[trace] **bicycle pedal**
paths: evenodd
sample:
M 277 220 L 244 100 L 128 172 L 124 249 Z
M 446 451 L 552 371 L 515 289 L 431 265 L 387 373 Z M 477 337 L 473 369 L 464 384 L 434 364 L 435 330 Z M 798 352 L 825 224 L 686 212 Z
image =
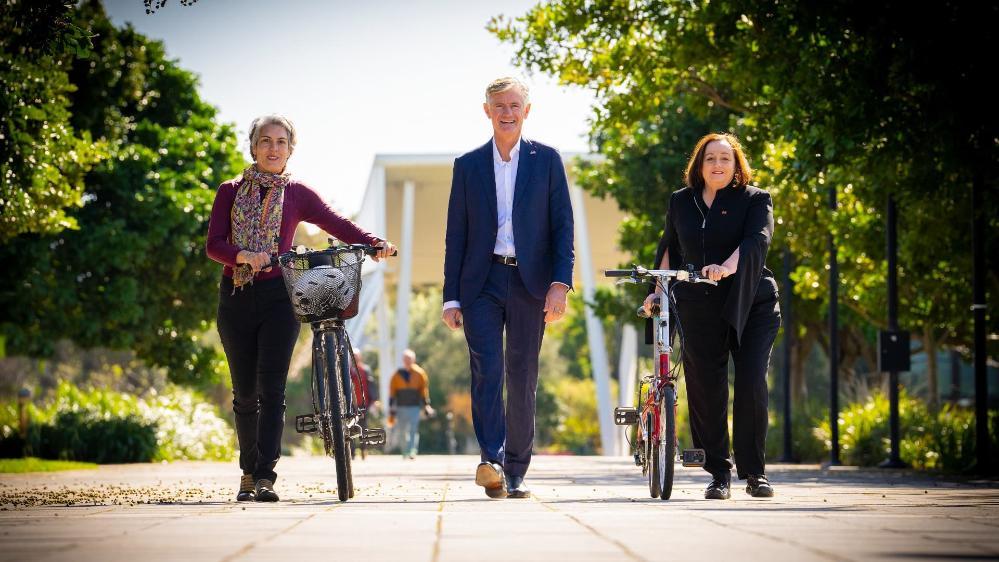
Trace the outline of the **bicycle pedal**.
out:
M 318 431 L 318 424 L 316 423 L 315 416 L 311 414 L 299 415 L 295 417 L 295 428 L 298 433 L 314 433 Z
M 623 426 L 634 425 L 638 423 L 640 418 L 637 408 L 631 407 L 617 407 L 614 411 L 614 424 Z
M 384 429 L 378 428 L 363 429 L 363 427 L 359 439 L 360 443 L 367 445 L 383 445 L 386 441 L 386 433 Z
M 360 425 L 352 425 L 348 427 L 348 434 L 351 439 L 360 437 L 364 431 Z
M 706 461 L 705 451 L 702 449 L 683 449 L 681 456 L 681 462 L 684 467 L 703 467 Z

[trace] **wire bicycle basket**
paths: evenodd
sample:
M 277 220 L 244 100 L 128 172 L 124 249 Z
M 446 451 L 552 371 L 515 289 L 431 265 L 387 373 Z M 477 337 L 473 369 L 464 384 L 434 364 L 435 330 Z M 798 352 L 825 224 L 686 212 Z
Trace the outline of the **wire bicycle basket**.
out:
M 364 250 L 348 247 L 332 247 L 325 250 L 306 251 L 301 253 L 291 252 L 280 255 L 279 262 L 283 278 L 291 301 L 295 317 L 301 322 L 308 323 L 334 319 L 348 319 L 357 315 L 361 284 L 361 268 L 364 257 Z

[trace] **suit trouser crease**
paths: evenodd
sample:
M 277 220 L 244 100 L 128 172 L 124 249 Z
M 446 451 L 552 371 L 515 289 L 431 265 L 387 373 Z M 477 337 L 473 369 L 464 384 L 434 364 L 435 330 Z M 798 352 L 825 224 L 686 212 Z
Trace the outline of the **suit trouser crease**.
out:
M 252 474 L 256 481 L 263 478 L 275 481 L 278 476 L 274 470 L 280 456 L 281 441 L 285 420 L 285 390 L 291 357 L 300 329 L 300 324 L 294 316 L 282 279 L 276 278 L 257 282 L 233 293 L 231 280 L 224 279 L 220 289 L 220 301 L 217 318 L 218 331 L 228 361 L 233 387 L 233 410 L 240 453 L 239 457 L 240 467 L 245 474 Z
M 463 315 L 470 359 L 473 425 L 479 443 L 482 460 L 502 464 L 506 473 L 512 476 L 524 476 L 532 458 L 535 430 L 535 412 L 538 377 L 538 358 L 544 330 L 544 300 L 535 298 L 524 285 L 517 268 L 493 263 L 482 292 L 468 305 L 463 305 Z M 506 406 L 503 402 L 504 385 L 506 389 Z
M 705 470 L 713 475 L 728 476 L 733 466 L 729 452 L 733 450 L 738 477 L 743 479 L 750 474 L 765 474 L 765 445 L 768 422 L 768 404 L 767 373 L 772 349 L 780 323 L 780 313 L 776 298 L 753 304 L 743 334 L 741 345 L 735 346 L 734 330 L 722 317 L 722 301 L 712 299 L 701 301 L 680 301 L 679 318 L 684 336 L 682 360 L 687 391 L 692 442 L 695 447 L 704 449 L 706 454 Z M 733 387 L 733 429 L 731 448 L 728 429 L 728 364 L 730 354 L 733 360 L 734 374 Z

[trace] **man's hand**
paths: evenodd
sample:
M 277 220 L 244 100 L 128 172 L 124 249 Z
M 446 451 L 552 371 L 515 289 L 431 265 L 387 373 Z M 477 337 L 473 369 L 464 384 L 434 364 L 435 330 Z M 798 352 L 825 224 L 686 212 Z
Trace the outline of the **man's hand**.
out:
M 442 320 L 451 330 L 455 330 L 462 326 L 462 314 L 460 308 L 455 307 L 444 310 L 442 316 Z
M 424 412 L 427 418 L 433 417 L 435 414 L 435 410 L 428 404 L 427 403 L 424 407 Z
M 551 323 L 557 321 L 565 314 L 567 303 L 567 297 L 568 287 L 560 283 L 553 283 L 550 287 L 546 295 L 544 308 L 545 314 L 545 323 Z
M 711 264 L 702 268 L 701 275 L 704 276 L 713 281 L 718 281 L 731 275 L 732 271 L 724 265 Z
M 382 240 L 378 244 L 374 245 L 380 249 L 373 258 L 376 261 L 380 261 L 380 259 L 386 258 L 392 256 L 396 251 L 396 247 L 390 242 L 386 240 Z

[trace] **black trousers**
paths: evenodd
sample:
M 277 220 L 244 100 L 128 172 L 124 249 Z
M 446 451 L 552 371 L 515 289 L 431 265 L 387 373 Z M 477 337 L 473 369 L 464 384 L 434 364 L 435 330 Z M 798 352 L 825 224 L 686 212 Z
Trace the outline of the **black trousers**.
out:
M 678 312 L 683 338 L 683 362 L 693 446 L 706 450 L 705 470 L 712 474 L 728 478 L 732 467 L 728 426 L 729 373 L 728 366 L 730 355 L 734 364 L 733 429 L 732 447 L 739 479 L 765 473 L 765 445 L 768 426 L 768 398 L 767 375 L 772 350 L 780 324 L 780 312 L 777 298 L 773 296 L 754 303 L 751 308 L 740 346 L 736 345 L 734 329 L 722 318 L 722 301 L 714 298 L 695 301 L 678 301 Z
M 254 480 L 265 479 L 275 481 L 277 476 L 274 470 L 280 455 L 282 434 L 285 421 L 285 391 L 290 360 L 301 325 L 294 316 L 288 295 L 281 277 L 255 282 L 233 292 L 232 279 L 223 276 L 220 288 L 217 326 L 230 370 L 234 397 L 233 406 L 239 449 L 239 464 L 244 474 L 253 474 Z

